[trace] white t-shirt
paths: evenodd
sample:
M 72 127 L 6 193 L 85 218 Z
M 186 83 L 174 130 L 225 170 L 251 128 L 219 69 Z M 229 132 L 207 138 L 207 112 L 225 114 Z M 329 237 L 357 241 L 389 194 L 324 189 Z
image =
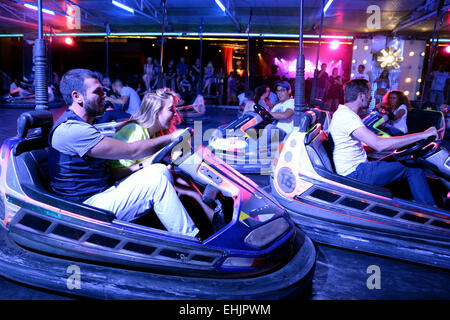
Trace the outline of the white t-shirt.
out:
M 129 98 L 127 103 L 124 107 L 124 111 L 132 115 L 138 111 L 140 107 L 141 101 L 136 91 L 130 87 L 126 86 L 125 86 L 121 89 L 120 94 L 121 97 L 126 96 L 130 97 Z
M 394 112 L 393 112 L 395 116 L 400 110 L 404 110 L 404 115 L 398 119 L 394 121 L 395 120 L 390 121 L 390 124 L 394 127 L 406 134 L 406 133 L 408 133 L 407 121 L 406 123 L 407 115 L 408 111 L 406 105 L 403 104 L 397 108 Z
M 369 81 L 369 76 L 367 74 L 356 72 L 358 73 L 355 73 L 353 77 L 352 76 L 351 80 L 356 79 L 364 79 Z
M 284 112 L 289 109 L 295 110 L 294 109 L 294 99 L 289 99 L 285 101 L 277 104 L 276 104 L 271 111 L 274 112 Z M 294 115 L 290 118 L 285 120 L 278 120 L 276 126 L 286 132 L 286 134 L 290 134 L 293 130 L 294 126 L 293 125 Z
M 441 72 L 435 71 L 433 74 L 434 78 L 432 83 L 431 90 L 443 91 L 445 87 L 446 81 L 449 77 L 450 78 L 449 74 L 445 72 Z
M 364 124 L 358 115 L 345 105 L 340 105 L 334 114 L 329 129 L 329 131 L 332 137 L 334 144 L 333 159 L 337 173 L 341 175 L 346 176 L 353 172 L 360 163 L 368 162 L 367 156 L 361 142 L 351 135 L 353 131 L 365 125 Z

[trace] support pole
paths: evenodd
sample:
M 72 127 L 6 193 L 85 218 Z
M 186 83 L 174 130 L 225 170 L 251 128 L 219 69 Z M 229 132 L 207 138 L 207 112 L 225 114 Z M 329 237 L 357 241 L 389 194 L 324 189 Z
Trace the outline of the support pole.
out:
M 199 28 L 200 48 L 200 68 L 198 84 L 197 86 L 198 94 L 202 93 L 203 87 L 203 29 L 204 19 L 202 16 L 201 23 Z
M 160 73 L 161 73 L 158 79 L 158 87 L 162 87 L 162 76 L 164 71 L 163 68 L 163 63 L 164 43 L 164 36 L 166 20 L 167 9 L 166 4 L 167 4 L 167 0 L 162 0 L 163 8 L 163 18 L 161 26 L 161 41 L 160 60 Z
M 441 17 L 441 12 L 443 5 L 443 1 L 441 0 L 438 7 L 435 18 L 432 40 L 430 44 L 430 50 L 428 63 L 427 67 L 427 71 L 422 89 L 421 104 L 423 104 L 424 100 L 428 97 L 431 86 L 431 78 L 432 66 L 434 58 L 437 52 L 439 39 L 438 32 L 437 24 L 440 17 L 443 19 L 444 16 Z M 440 27 L 443 21 L 441 20 Z
M 108 78 L 110 78 L 109 69 L 109 36 L 111 32 L 109 22 L 106 26 L 106 65 L 105 76 Z
M 313 83 L 312 85 L 310 97 L 310 104 L 312 100 L 316 98 L 316 93 L 318 74 L 318 66 L 320 54 L 320 50 L 322 33 L 323 22 L 324 14 L 324 8 L 325 2 L 326 1 L 322 0 L 321 13 L 320 26 L 319 31 L 318 46 L 316 59 L 316 63 L 314 73 Z
M 35 41 L 33 52 L 33 56 L 35 71 L 35 102 L 36 104 L 35 109 L 37 110 L 48 109 L 48 99 L 47 76 L 47 68 L 46 49 L 45 40 L 43 37 L 43 23 L 42 4 L 42 0 L 38 0 L 37 5 L 38 3 L 38 37 Z
M 297 60 L 296 76 L 295 87 L 295 97 L 294 101 L 295 105 L 294 112 L 294 126 L 301 131 L 306 131 L 305 125 L 306 126 L 303 115 L 306 109 L 305 96 L 305 81 L 304 77 L 305 71 L 305 59 L 303 54 L 303 50 L 302 46 L 303 42 L 303 16 L 304 0 L 300 0 L 300 9 L 299 20 L 300 24 L 299 29 L 299 54 Z

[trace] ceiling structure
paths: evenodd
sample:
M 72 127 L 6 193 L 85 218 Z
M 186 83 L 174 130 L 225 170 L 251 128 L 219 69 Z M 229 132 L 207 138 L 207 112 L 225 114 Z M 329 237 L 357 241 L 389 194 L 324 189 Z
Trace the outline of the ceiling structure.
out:
M 43 8 L 50 10 L 55 14 L 43 13 L 44 31 L 52 30 L 56 33 L 105 33 L 108 25 L 112 33 L 160 33 L 165 20 L 164 32 L 197 34 L 200 30 L 204 33 L 241 33 L 244 37 L 249 32 L 255 35 L 262 34 L 298 34 L 299 26 L 299 0 L 220 0 L 225 8 L 225 13 L 221 10 L 215 0 L 116 0 L 133 9 L 133 14 L 113 4 L 111 0 L 43 0 Z M 304 16 L 304 33 L 312 35 L 318 35 L 323 3 L 330 4 L 324 15 L 323 24 L 323 34 L 328 35 L 364 36 L 378 34 L 408 36 L 415 38 L 428 38 L 432 36 L 435 23 L 439 30 L 439 37 L 450 37 L 450 0 L 323 0 L 305 1 Z M 37 31 L 37 11 L 28 7 L 36 4 L 37 0 L 0 0 L 0 34 L 22 34 L 26 37 L 35 38 Z M 71 3 L 79 6 L 80 14 L 75 20 L 66 13 Z M 79 29 L 69 29 L 68 25 L 79 22 Z M 166 15 L 164 15 L 164 3 L 166 3 Z

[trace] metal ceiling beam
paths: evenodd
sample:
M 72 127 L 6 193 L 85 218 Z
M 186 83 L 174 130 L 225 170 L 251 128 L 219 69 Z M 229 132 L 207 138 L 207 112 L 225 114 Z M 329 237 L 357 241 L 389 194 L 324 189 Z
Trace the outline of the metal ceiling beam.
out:
M 236 28 L 238 32 L 241 32 L 242 30 L 240 24 L 235 15 L 234 10 L 234 5 L 233 0 L 228 0 L 226 1 L 222 0 L 220 1 L 225 8 L 225 12 L 227 16 L 231 19 Z
M 135 3 L 133 5 L 129 5 L 128 3 L 121 1 L 129 7 L 134 10 L 134 12 L 145 17 L 155 21 L 156 22 L 161 25 L 162 23 L 159 17 L 158 11 L 149 3 L 145 0 L 135 0 L 131 1 L 131 2 Z M 144 6 L 151 12 L 149 13 L 144 12 Z
M 432 0 L 428 0 L 425 5 L 420 6 L 414 10 L 398 23 L 396 27 L 391 31 L 395 34 L 419 23 L 427 20 L 435 16 L 440 13 L 445 14 L 446 11 L 450 9 L 450 0 Z M 416 17 L 423 11 L 424 11 L 420 17 Z M 441 4 L 443 8 L 440 8 Z M 442 4 L 440 2 L 442 1 Z
M 145 10 L 146 8 L 149 13 L 149 15 L 153 16 L 156 20 L 157 22 L 161 24 L 161 19 L 160 14 L 156 8 L 147 0 L 134 0 L 135 5 L 139 8 L 140 11 L 145 13 Z
M 13 16 L 17 18 L 18 19 L 22 20 L 22 18 L 25 22 L 25 15 L 21 16 L 18 15 L 11 6 L 8 5 L 3 3 L 0 3 L 0 7 L 2 8 Z
M 67 17 L 73 18 L 65 13 L 64 9 L 58 4 L 54 2 L 53 3 L 56 7 L 58 10 L 51 9 L 55 14 Z M 80 17 L 80 20 L 83 22 L 104 28 L 104 23 L 99 23 L 89 20 L 90 19 Z M 16 3 L 19 3 L 24 4 L 28 3 L 36 5 L 38 4 L 35 2 L 30 2 L 19 0 L 9 0 Z M 79 5 L 68 0 L 64 0 L 72 4 L 79 6 Z M 33 20 L 34 19 L 38 19 L 34 16 L 32 16 Z M 85 10 L 81 8 L 80 6 L 80 10 Z M 91 14 L 94 18 L 95 18 L 95 16 Z M 31 17 L 31 16 L 27 16 L 30 17 Z
M 36 23 L 30 22 L 20 19 L 13 18 L 0 15 L 0 20 L 2 20 L 10 22 L 19 24 L 22 26 L 28 26 L 33 28 L 33 29 L 37 28 L 38 24 Z M 50 27 L 44 26 L 45 31 L 47 31 L 47 33 L 50 29 Z M 62 32 L 60 31 L 62 30 L 53 28 L 54 31 L 57 32 Z

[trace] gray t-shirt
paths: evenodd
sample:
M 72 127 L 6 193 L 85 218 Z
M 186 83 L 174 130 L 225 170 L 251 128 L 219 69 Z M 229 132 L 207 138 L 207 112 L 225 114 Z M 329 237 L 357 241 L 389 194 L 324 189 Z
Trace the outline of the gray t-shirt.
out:
M 120 93 L 121 97 L 126 96 L 130 97 L 129 98 L 127 103 L 124 107 L 124 111 L 132 115 L 138 111 L 140 107 L 141 101 L 139 96 L 137 92 L 133 89 L 130 87 L 126 86 L 121 89 Z
M 101 141 L 105 137 L 98 130 L 98 129 L 88 123 L 75 120 L 69 120 L 62 123 L 54 130 L 51 141 L 52 147 L 60 152 L 71 156 L 76 155 L 83 157 L 87 152 Z

